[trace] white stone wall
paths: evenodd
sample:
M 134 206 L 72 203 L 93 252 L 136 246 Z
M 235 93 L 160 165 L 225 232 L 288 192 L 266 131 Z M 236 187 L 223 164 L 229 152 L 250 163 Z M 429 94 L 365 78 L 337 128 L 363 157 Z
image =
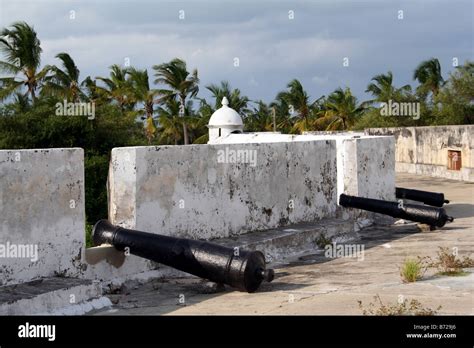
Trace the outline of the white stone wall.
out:
M 81 256 L 84 245 L 85 222 L 84 201 L 84 159 L 83 150 L 78 148 L 62 149 L 0 150 L 0 285 L 19 283 L 44 276 L 52 276 L 56 274 L 64 276 L 74 276 L 79 272 Z M 13 258 L 15 250 L 19 253 Z
M 269 132 L 259 132 L 257 133 L 234 134 L 214 140 L 215 144 L 263 143 L 274 143 L 303 142 L 319 140 L 329 140 L 336 141 L 337 153 L 337 197 L 342 193 L 376 199 L 395 200 L 395 146 L 394 138 L 390 136 L 367 136 L 362 133 L 354 132 L 306 132 L 302 135 L 294 135 Z
M 392 201 L 395 200 L 395 141 L 393 137 L 380 137 L 353 139 L 346 140 L 346 143 L 351 142 L 356 144 L 357 172 L 357 190 L 355 194 L 361 197 L 388 200 Z M 352 176 L 346 170 L 345 180 L 350 183 Z M 346 155 L 352 156 L 352 152 L 347 150 Z
M 391 200 L 395 200 L 395 170 L 394 147 L 394 141 L 393 137 L 372 137 L 340 135 L 335 136 L 337 146 L 337 188 L 338 196 L 343 193 L 350 195 L 376 199 Z
M 336 209 L 336 143 L 330 140 L 291 143 L 203 145 L 117 148 L 112 151 L 112 163 L 109 175 L 109 218 L 112 223 L 135 229 L 170 235 L 199 239 L 221 238 L 257 230 L 262 230 L 293 223 L 312 221 L 326 217 L 333 217 Z M 219 151 L 247 151 L 256 153 L 256 163 L 219 163 Z M 294 208 L 289 208 L 292 199 Z
M 393 137 L 367 137 L 351 134 L 341 134 L 333 136 L 309 135 L 294 136 L 272 133 L 261 136 L 232 134 L 227 139 L 230 144 L 113 148 L 108 180 L 109 200 L 109 218 L 113 224 L 156 233 L 199 239 L 221 238 L 274 227 L 338 216 L 337 197 L 341 192 L 372 198 L 392 199 L 394 192 L 393 156 Z M 28 258 L 0 258 L 0 285 L 18 283 L 44 276 L 77 276 L 90 279 L 127 279 L 136 274 L 158 268 L 156 275 L 174 274 L 171 269 L 132 255 L 125 257 L 119 268 L 106 261 L 88 262 L 84 254 L 84 173 L 82 149 L 40 149 L 34 150 L 0 150 L 0 206 L 1 216 L 0 244 L 38 246 L 38 260 L 33 262 Z M 233 150 L 256 154 L 256 158 L 247 157 L 247 162 L 224 157 L 224 163 L 219 162 L 219 153 L 229 154 Z M 261 143 L 238 143 L 247 137 L 257 137 Z M 343 218 L 358 218 L 364 214 L 345 212 Z
M 396 152 L 395 156 L 396 160 L 396 171 L 440 177 L 457 180 L 470 181 L 474 181 L 474 125 L 461 125 L 457 126 L 415 127 L 385 128 L 373 128 L 364 130 L 366 134 L 377 135 L 394 135 L 396 143 Z M 462 167 L 460 171 L 452 170 L 448 170 L 448 150 L 452 150 L 461 151 Z
M 394 138 L 390 136 L 368 136 L 358 132 L 318 132 L 305 132 L 301 135 L 293 135 L 270 132 L 262 132 L 239 134 L 234 134 L 216 139 L 214 143 L 222 144 L 229 143 L 233 144 L 246 143 L 297 142 L 320 140 L 335 140 L 337 148 L 337 197 L 343 193 L 356 196 L 393 201 L 395 197 L 395 161 Z M 338 207 L 337 216 L 345 220 L 364 220 L 368 218 L 373 221 L 380 221 L 385 220 L 381 215 L 365 212 L 361 210 L 356 210 Z

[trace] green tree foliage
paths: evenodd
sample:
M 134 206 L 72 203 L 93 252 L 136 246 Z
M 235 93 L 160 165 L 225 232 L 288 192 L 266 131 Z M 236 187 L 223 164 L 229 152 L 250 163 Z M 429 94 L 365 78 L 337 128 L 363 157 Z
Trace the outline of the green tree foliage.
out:
M 372 104 L 376 102 L 388 102 L 389 100 L 398 101 L 404 101 L 408 93 L 411 93 L 411 85 L 405 85 L 400 88 L 393 87 L 393 75 L 391 71 L 386 74 L 382 74 L 374 76 L 371 80 L 372 82 L 367 87 L 366 92 L 371 93 L 375 98 L 367 102 Z
M 431 58 L 431 59 L 421 62 L 415 70 L 413 75 L 413 79 L 417 80 L 420 84 L 416 91 L 425 98 L 429 91 L 432 93 L 433 97 L 436 97 L 440 89 L 444 83 L 444 80 L 441 73 L 441 66 L 439 60 L 435 58 Z
M 274 128 L 276 128 L 277 121 L 276 112 L 275 108 L 271 107 L 264 103 L 261 99 L 257 104 L 257 105 L 252 111 L 250 116 L 244 118 L 244 122 L 245 128 L 248 131 L 258 132 L 259 131 L 274 131 Z
M 338 88 L 325 99 L 323 116 L 315 121 L 319 124 L 324 126 L 326 130 L 330 131 L 339 130 L 346 130 L 351 129 L 355 122 L 363 113 L 365 109 L 364 105 L 359 105 L 356 97 L 352 95 L 351 90 L 348 88 L 344 89 Z
M 44 78 L 44 84 L 41 91 L 44 95 L 50 95 L 57 96 L 68 101 L 76 102 L 85 98 L 82 92 L 80 83 L 79 82 L 79 78 L 80 72 L 75 63 L 69 54 L 63 52 L 55 56 L 62 61 L 63 69 L 56 66 L 51 66 L 49 69 L 51 73 Z
M 95 92 L 103 99 L 107 101 L 116 103 L 119 107 L 123 115 L 127 111 L 131 111 L 135 104 L 135 100 L 132 95 L 133 94 L 132 87 L 132 81 L 126 77 L 129 71 L 127 68 L 123 68 L 115 64 L 110 67 L 110 74 L 108 78 L 102 77 L 96 77 L 96 79 L 102 82 L 105 86 L 101 86 L 96 83 L 94 87 Z
M 196 96 L 199 90 L 199 83 L 198 72 L 196 68 L 192 73 L 187 71 L 186 61 L 176 58 L 172 60 L 172 61 L 158 65 L 153 66 L 155 73 L 155 83 L 164 85 L 168 88 L 160 89 L 159 93 L 163 96 L 159 99 L 163 102 L 173 99 L 180 101 L 180 107 L 184 109 L 182 113 L 182 123 L 184 144 L 189 144 L 189 140 L 187 124 L 189 114 L 186 113 L 186 100 L 188 96 L 192 98 Z
M 313 105 L 309 101 L 309 95 L 304 89 L 300 81 L 295 79 L 288 83 L 287 90 L 279 93 L 275 99 L 280 100 L 288 106 L 289 113 L 290 113 L 289 117 L 295 117 L 298 119 L 293 123 L 292 132 L 300 132 L 305 131 L 310 129 L 310 122 L 309 118 L 311 113 L 311 109 Z
M 4 56 L 6 60 L 0 61 L 0 69 L 5 73 L 9 74 L 10 76 L 0 78 L 0 100 L 4 100 L 26 85 L 26 94 L 30 96 L 34 103 L 36 100 L 37 88 L 48 72 L 50 67 L 40 68 L 42 50 L 40 44 L 40 42 L 34 29 L 25 22 L 18 22 L 11 25 L 11 28 L 4 28 L 0 33 L 0 53 Z
M 229 107 L 233 109 L 240 114 L 245 117 L 248 112 L 248 105 L 250 101 L 248 97 L 241 95 L 241 91 L 238 89 L 232 89 L 228 81 L 221 81 L 220 85 L 212 84 L 206 87 L 212 94 L 215 100 L 214 107 L 214 111 L 223 106 L 221 105 L 222 101 L 225 96 L 229 102 Z
M 55 105 L 58 99 L 38 99 L 35 105 L 18 114 L 15 103 L 4 106 L 0 109 L 0 148 L 5 149 L 47 148 L 62 147 L 80 147 L 85 149 L 85 182 L 86 212 L 88 223 L 92 224 L 99 219 L 107 217 L 107 199 L 106 184 L 110 151 L 113 147 L 140 145 L 146 142 L 142 130 L 142 125 L 129 118 L 122 117 L 120 109 L 115 105 L 107 105 L 99 106 L 95 111 L 96 115 L 93 121 L 83 117 L 55 116 Z
M 433 124 L 474 124 L 474 62 L 468 62 L 463 65 L 458 67 L 450 75 L 444 87 L 440 91 L 435 98 L 434 117 Z

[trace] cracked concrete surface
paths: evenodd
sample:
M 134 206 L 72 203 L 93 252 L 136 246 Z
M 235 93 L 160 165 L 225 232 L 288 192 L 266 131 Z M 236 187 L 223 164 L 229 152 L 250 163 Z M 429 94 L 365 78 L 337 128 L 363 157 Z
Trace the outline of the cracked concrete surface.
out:
M 421 232 L 413 223 L 387 226 L 373 226 L 360 231 L 360 240 L 351 242 L 365 245 L 364 259 L 350 258 L 327 259 L 322 250 L 297 258 L 285 264 L 274 265 L 277 276 L 273 283 L 263 283 L 258 292 L 251 294 L 235 291 L 227 287 L 223 290 L 198 278 L 156 280 L 125 290 L 118 294 L 108 295 L 114 306 L 92 313 L 98 315 L 162 315 L 204 315 L 208 314 L 235 315 L 245 314 L 270 315 L 347 315 L 362 314 L 357 301 L 362 301 L 365 308 L 378 294 L 385 304 L 396 304 L 399 298 L 419 300 L 423 306 L 435 309 L 440 306 L 439 314 L 473 314 L 474 269 L 467 269 L 467 275 L 456 277 L 440 276 L 429 270 L 422 280 L 414 283 L 403 283 L 399 274 L 399 268 L 406 257 L 427 256 L 435 257 L 439 247 L 457 247 L 459 255 L 474 258 L 474 237 L 473 233 L 474 211 L 474 183 L 461 182 L 397 173 L 397 186 L 445 193 L 451 204 L 444 206 L 448 213 L 456 218 L 454 222 L 437 231 Z

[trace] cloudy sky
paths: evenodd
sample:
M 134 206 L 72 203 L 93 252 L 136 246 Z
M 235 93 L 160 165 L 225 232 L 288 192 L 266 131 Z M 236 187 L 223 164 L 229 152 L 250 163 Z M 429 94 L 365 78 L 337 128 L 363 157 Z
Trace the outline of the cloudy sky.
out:
M 313 0 L 307 1 L 289 0 L 190 0 L 184 1 L 120 0 L 82 1 L 40 0 L 0 0 L 0 28 L 21 20 L 33 25 L 39 36 L 43 50 L 43 64 L 58 63 L 54 56 L 60 52 L 67 52 L 74 58 L 83 78 L 108 75 L 108 67 L 113 64 L 125 64 L 128 60 L 132 66 L 151 70 L 151 66 L 179 57 L 185 60 L 190 68 L 198 68 L 203 98 L 208 96 L 203 87 L 208 84 L 226 80 L 254 100 L 271 101 L 292 78 L 299 78 L 313 99 L 326 95 L 338 87 L 349 86 L 360 100 L 368 99 L 365 89 L 371 78 L 377 74 L 393 70 L 396 87 L 412 82 L 413 70 L 420 61 L 433 57 L 440 59 L 445 77 L 453 68 L 453 57 L 461 63 L 474 57 L 474 12 L 472 0 L 412 0 L 408 1 L 356 0 Z M 342 64 L 348 57 L 349 67 Z

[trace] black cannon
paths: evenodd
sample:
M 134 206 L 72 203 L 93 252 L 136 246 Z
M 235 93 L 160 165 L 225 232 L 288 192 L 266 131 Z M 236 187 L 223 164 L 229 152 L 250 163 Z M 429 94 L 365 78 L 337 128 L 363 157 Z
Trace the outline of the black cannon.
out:
M 444 203 L 449 203 L 449 200 L 445 200 L 444 194 L 413 189 L 408 189 L 404 188 L 396 187 L 396 198 L 407 199 L 422 202 L 425 204 L 438 207 L 442 207 Z
M 341 194 L 339 198 L 339 205 L 346 207 L 351 207 L 391 216 L 395 218 L 399 218 L 422 223 L 427 224 L 433 227 L 443 227 L 447 221 L 452 222 L 454 219 L 446 214 L 446 211 L 442 208 L 437 208 L 429 206 L 410 204 L 402 204 L 398 202 L 393 202 L 375 199 L 363 198 Z
M 259 251 L 248 251 L 230 248 L 204 241 L 186 239 L 160 235 L 118 227 L 111 224 L 106 220 L 99 220 L 93 227 L 92 236 L 94 245 L 110 244 L 120 251 L 128 247 L 130 253 L 141 257 L 167 265 L 179 270 L 216 282 L 229 285 L 243 291 L 252 292 L 256 291 L 263 280 L 270 282 L 274 279 L 274 271 L 266 268 L 264 255 Z

